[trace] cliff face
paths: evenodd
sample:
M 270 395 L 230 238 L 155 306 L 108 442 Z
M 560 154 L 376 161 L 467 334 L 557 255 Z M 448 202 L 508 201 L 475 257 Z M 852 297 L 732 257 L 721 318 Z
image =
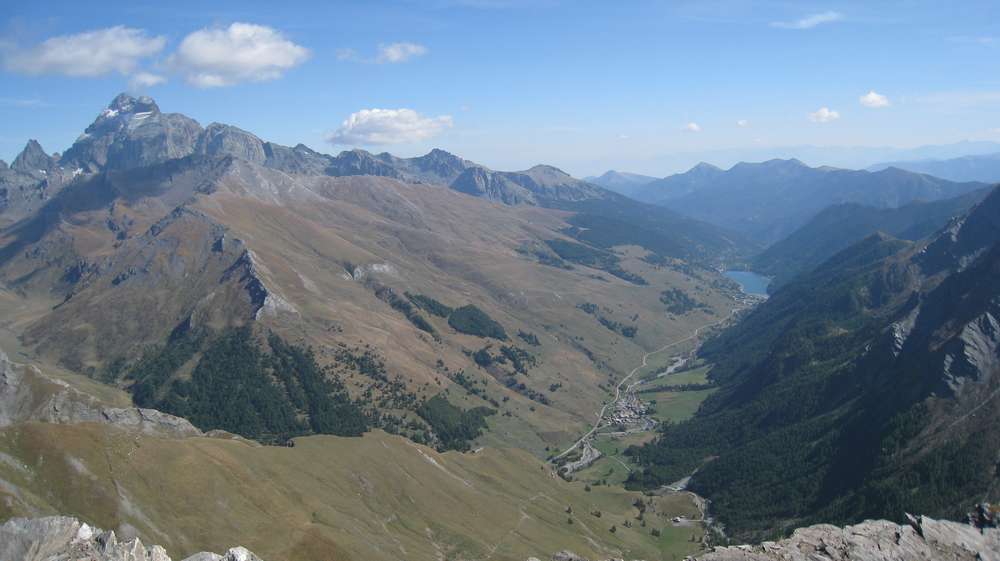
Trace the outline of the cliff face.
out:
M 72 517 L 54 516 L 34 519 L 20 518 L 11 519 L 0 527 L 0 559 L 24 561 L 172 561 L 163 548 L 157 545 L 146 546 L 137 538 L 119 540 L 113 531 L 105 531 L 90 526 Z M 229 549 L 224 555 L 207 552 L 196 553 L 182 561 L 261 561 L 259 557 L 241 546 Z

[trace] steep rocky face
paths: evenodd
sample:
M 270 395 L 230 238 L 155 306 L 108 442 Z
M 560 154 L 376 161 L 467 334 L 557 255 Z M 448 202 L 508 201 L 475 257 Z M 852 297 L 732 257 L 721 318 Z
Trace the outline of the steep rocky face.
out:
M 211 123 L 199 137 L 195 152 L 212 157 L 219 157 L 230 156 L 262 164 L 267 158 L 264 147 L 264 142 L 254 135 L 248 132 L 233 126 L 216 123 Z
M 45 176 L 54 165 L 55 160 L 45 152 L 37 140 L 32 139 L 27 143 L 25 147 L 12 162 L 10 169 L 22 172 L 27 174 Z
M 14 518 L 0 526 L 0 559 L 23 561 L 171 561 L 164 548 L 158 545 L 146 546 L 136 537 L 119 540 L 114 531 L 106 531 L 93 527 L 74 518 L 62 516 L 53 516 L 41 518 Z M 223 555 L 207 552 L 199 552 L 182 561 L 261 561 L 259 557 L 242 547 L 233 547 Z
M 443 150 L 434 148 L 426 155 L 412 158 L 399 158 L 387 153 L 380 154 L 375 157 L 397 169 L 407 180 L 444 185 L 448 185 L 458 177 L 462 172 L 471 167 L 481 167 L 476 164 L 463 159 Z
M 510 205 L 523 204 L 537 204 L 532 192 L 516 182 L 503 173 L 477 167 L 468 169 L 457 177 L 451 184 L 450 188 L 459 192 L 500 202 Z
M 453 190 L 498 201 L 508 205 L 523 204 L 535 204 L 546 206 L 562 203 L 592 200 L 608 199 L 613 194 L 598 186 L 579 180 L 552 166 L 538 165 L 528 170 L 517 172 L 499 172 L 479 167 L 467 169 L 452 182 L 450 186 Z
M 135 98 L 122 93 L 108 106 L 65 153 L 61 159 L 61 164 L 67 169 L 95 172 L 107 169 L 116 170 L 135 168 L 186 156 L 194 152 L 202 128 L 197 122 L 183 115 L 161 113 L 155 102 L 148 97 Z
M 326 170 L 327 175 L 337 176 L 370 175 L 403 179 L 403 175 L 390 164 L 378 159 L 371 154 L 363 150 L 353 150 L 342 152 L 332 159 Z
M 6 164 L 0 166 L 0 227 L 23 217 L 44 205 L 46 201 L 60 190 L 73 176 L 57 165 L 57 158 L 46 154 L 37 141 L 31 139 L 9 168 Z
M 324 175 L 332 159 L 330 156 L 316 152 L 303 144 L 299 144 L 292 148 L 268 142 L 264 144 L 264 148 L 267 166 L 289 173 L 307 175 Z

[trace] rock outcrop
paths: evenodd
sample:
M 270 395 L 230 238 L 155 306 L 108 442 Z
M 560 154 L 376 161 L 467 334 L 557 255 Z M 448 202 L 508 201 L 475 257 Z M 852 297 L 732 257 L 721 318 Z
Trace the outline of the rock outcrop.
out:
M 54 516 L 34 519 L 14 518 L 0 526 L 0 559 L 15 561 L 171 561 L 165 550 L 158 545 L 146 546 L 137 538 L 119 541 L 114 532 L 95 528 L 72 517 Z M 182 561 L 262 561 L 256 555 L 241 546 L 229 549 L 224 555 L 207 552 L 196 553 Z
M 720 547 L 696 558 L 700 561 L 930 561 L 1000 561 L 1000 528 L 978 528 L 974 525 L 948 521 L 941 521 L 922 517 L 909 517 L 909 525 L 900 525 L 883 520 L 867 521 L 857 525 L 842 528 L 829 525 L 816 525 L 796 530 L 791 537 L 777 542 L 767 542 L 753 546 Z
M 901 525 L 883 520 L 869 520 L 857 525 L 843 527 L 821 524 L 798 529 L 789 538 L 775 542 L 764 542 L 758 545 L 746 545 L 719 547 L 696 557 L 689 557 L 687 561 L 1000 561 L 1000 528 L 996 527 L 995 518 L 990 518 L 988 524 L 968 524 L 907 515 L 909 525 Z M 551 561 L 589 561 L 569 550 L 561 550 L 552 555 Z M 526 561 L 539 561 L 534 556 Z
M 156 410 L 132 407 L 125 408 L 107 407 L 91 396 L 77 390 L 65 382 L 44 375 L 33 367 L 12 363 L 0 349 L 0 427 L 27 421 L 37 421 L 62 424 L 89 422 L 104 423 L 150 435 L 177 437 L 202 436 L 202 432 L 185 419 L 167 414 Z

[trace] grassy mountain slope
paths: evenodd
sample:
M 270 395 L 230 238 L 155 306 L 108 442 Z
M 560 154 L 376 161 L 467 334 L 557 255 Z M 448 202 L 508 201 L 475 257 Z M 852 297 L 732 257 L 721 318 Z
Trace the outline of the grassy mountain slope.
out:
M 613 385 L 641 354 L 729 310 L 729 290 L 714 271 L 649 254 L 641 239 L 593 240 L 571 227 L 576 213 L 530 205 L 511 206 L 460 194 L 442 185 L 369 175 L 334 177 L 307 164 L 322 156 L 296 146 L 289 154 L 231 126 L 211 125 L 188 143 L 192 154 L 147 165 L 120 165 L 93 146 L 69 153 L 102 169 L 80 175 L 32 214 L 0 232 L 0 283 L 32 304 L 30 316 L 17 319 L 22 342 L 44 359 L 136 391 L 129 369 L 183 325 L 216 333 L 251 325 L 262 341 L 272 332 L 290 344 L 313 348 L 320 367 L 339 367 L 350 396 L 362 397 L 405 423 L 415 421 L 415 406 L 441 392 L 462 409 L 495 408 L 484 442 L 515 442 L 539 455 L 574 438 Z M 429 297 L 455 310 L 473 303 L 510 336 L 509 342 L 457 331 L 449 321 L 411 304 L 406 294 Z M 668 314 L 658 294 L 676 286 L 706 304 L 685 314 Z M 561 171 L 540 167 L 524 175 L 540 186 L 539 193 L 566 193 Z M 454 161 L 441 152 L 430 158 L 405 161 L 379 156 L 382 164 L 432 171 Z M 663 251 L 687 251 L 687 241 L 666 243 L 695 223 L 683 220 L 656 234 Z M 550 249 L 560 241 L 599 255 L 601 259 L 567 261 Z M 103 121 L 94 131 L 129 146 L 129 126 Z M 606 309 L 606 321 L 628 327 L 628 338 L 578 308 L 589 303 Z M 166 379 L 184 383 L 196 362 L 179 365 Z M 484 365 L 474 359 L 476 353 L 505 357 Z M 520 369 L 504 356 L 530 355 Z M 357 361 L 364 354 L 380 366 L 374 370 Z M 169 389 L 157 385 L 157 400 L 167 397 Z M 157 140 L 144 154 L 162 154 Z M 513 336 L 522 332 L 531 336 L 532 344 Z
M 76 374 L 41 364 L 13 365 L 0 358 L 0 518 L 64 513 L 149 541 L 161 541 L 174 556 L 241 542 L 268 559 L 307 560 L 482 558 L 518 560 L 567 548 L 592 556 L 658 557 L 661 551 L 683 554 L 698 548 L 668 528 L 670 517 L 696 512 L 685 497 L 647 499 L 646 526 L 626 527 L 623 521 L 635 519 L 637 494 L 606 486 L 586 490 L 582 483 L 566 483 L 532 455 L 520 450 L 485 448 L 473 454 L 443 453 L 379 431 L 357 438 L 314 436 L 296 439 L 293 446 L 263 446 L 222 432 L 206 436 L 172 432 L 170 420 L 145 411 L 144 418 L 163 423 L 154 427 L 109 414 L 129 405 L 125 394 Z M 665 531 L 659 539 L 650 533 L 654 527 Z M 4 331 L 3 343 L 17 348 Z

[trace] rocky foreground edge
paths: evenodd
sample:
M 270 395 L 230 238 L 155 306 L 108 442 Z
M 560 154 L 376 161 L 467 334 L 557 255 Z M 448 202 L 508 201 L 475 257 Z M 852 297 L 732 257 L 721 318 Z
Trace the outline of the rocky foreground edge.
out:
M 908 524 L 902 525 L 882 520 L 870 521 L 842 528 L 830 525 L 817 525 L 798 529 L 788 539 L 756 545 L 718 547 L 697 557 L 697 561 L 1000 561 L 1000 531 L 992 517 L 988 524 L 955 522 L 908 516 Z M 137 537 L 118 542 L 114 532 L 98 530 L 72 517 L 55 516 L 35 519 L 15 518 L 0 526 L 0 561 L 172 561 L 161 546 L 144 546 Z M 188 557 L 182 561 L 262 561 L 244 547 L 234 547 L 222 555 L 204 552 Z M 561 551 L 552 556 L 552 561 L 588 561 L 568 551 Z M 539 561 L 534 556 L 526 561 Z
M 100 530 L 71 517 L 53 516 L 38 518 L 14 518 L 0 526 L 0 560 L 5 561 L 172 561 L 163 548 L 157 545 L 146 546 L 137 538 L 118 540 L 114 532 Z M 224 555 L 207 552 L 196 553 L 182 561 L 262 561 L 256 555 L 241 546 L 229 549 Z

